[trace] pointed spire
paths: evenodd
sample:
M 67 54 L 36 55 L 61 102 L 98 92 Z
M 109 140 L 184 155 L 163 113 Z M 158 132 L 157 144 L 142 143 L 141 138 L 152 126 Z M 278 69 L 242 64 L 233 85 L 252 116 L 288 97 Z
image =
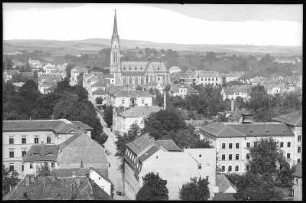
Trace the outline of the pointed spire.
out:
M 113 37 L 116 36 L 118 36 L 117 23 L 116 12 L 116 8 L 115 11 L 114 21 L 113 30 Z

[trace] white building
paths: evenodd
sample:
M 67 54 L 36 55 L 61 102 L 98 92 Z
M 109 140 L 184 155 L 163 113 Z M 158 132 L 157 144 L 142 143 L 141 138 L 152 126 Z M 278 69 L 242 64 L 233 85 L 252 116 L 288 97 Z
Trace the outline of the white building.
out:
M 252 86 L 244 85 L 233 85 L 230 87 L 226 87 L 222 88 L 221 93 L 223 100 L 230 99 L 230 100 L 234 100 L 238 97 L 242 97 L 245 101 L 250 99 L 251 87 Z
M 222 79 L 221 75 L 217 72 L 213 71 L 195 71 L 196 77 L 196 83 L 197 85 L 201 84 L 205 86 L 208 85 L 214 85 L 212 86 L 222 85 Z
M 189 85 L 185 84 L 173 84 L 172 86 L 171 84 L 170 92 L 171 96 L 175 97 L 179 96 L 183 98 L 184 98 L 188 95 L 195 94 L 199 94 L 199 92 L 195 89 Z
M 110 102 L 113 107 L 122 107 L 127 108 L 137 106 L 152 106 L 152 103 L 153 95 L 145 91 L 136 90 L 134 91 L 128 91 L 121 90 L 110 93 Z
M 131 124 L 138 124 L 138 126 L 142 129 L 144 126 L 144 119 L 148 117 L 151 113 L 155 113 L 161 110 L 163 108 L 156 106 L 138 106 L 131 108 L 120 113 L 118 111 L 114 110 L 113 117 L 113 125 L 112 127 L 114 132 L 117 132 L 121 134 L 126 133 L 127 133 L 130 128 Z

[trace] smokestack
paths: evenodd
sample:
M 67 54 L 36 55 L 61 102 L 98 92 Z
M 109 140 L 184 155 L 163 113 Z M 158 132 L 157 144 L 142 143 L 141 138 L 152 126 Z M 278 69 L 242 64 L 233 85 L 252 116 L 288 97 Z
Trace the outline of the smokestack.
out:
M 166 90 L 164 90 L 164 110 L 166 110 Z
M 233 113 L 234 109 L 234 99 L 232 99 L 231 102 L 231 110 Z

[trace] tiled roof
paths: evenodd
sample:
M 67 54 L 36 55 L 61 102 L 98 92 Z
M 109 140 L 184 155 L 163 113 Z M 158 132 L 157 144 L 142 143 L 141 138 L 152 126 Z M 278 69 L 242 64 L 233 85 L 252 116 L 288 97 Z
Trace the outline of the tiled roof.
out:
M 216 174 L 216 186 L 219 187 L 219 193 L 222 193 L 227 192 L 225 191 L 232 187 L 233 188 L 236 190 L 235 186 L 232 184 L 224 174 Z
M 23 162 L 32 162 L 49 161 L 56 161 L 59 149 L 60 148 L 56 145 L 51 145 L 42 144 L 38 145 L 32 145 L 31 147 L 23 158 Z
M 107 93 L 101 88 L 99 88 L 92 93 L 94 95 L 107 95 Z
M 89 170 L 91 169 L 87 168 L 60 168 L 58 169 L 53 169 L 52 172 L 53 175 L 60 178 L 71 177 L 74 175 L 74 176 L 79 177 L 86 177 L 87 174 L 89 174 Z
M 139 161 L 143 163 L 144 161 L 150 157 L 161 148 L 154 146 L 152 147 L 142 155 L 138 158 Z
M 299 127 L 303 126 L 302 125 L 302 112 L 300 111 L 296 112 L 295 112 L 284 115 L 282 115 L 278 117 L 272 118 L 272 120 L 280 122 L 294 126 Z
M 197 76 L 200 77 L 220 77 L 219 73 L 214 71 L 196 71 Z
M 57 133 L 68 133 L 72 131 L 78 132 L 77 131 L 81 130 L 85 132 L 85 130 L 65 119 L 60 119 L 58 120 L 9 120 L 3 121 L 3 130 L 4 132 L 25 131 L 53 131 Z
M 240 137 L 251 136 L 249 137 L 256 136 L 293 136 L 293 134 L 291 130 L 285 124 L 268 122 L 270 123 L 244 123 L 246 124 L 238 123 L 214 123 L 204 126 L 200 128 L 200 131 L 205 132 L 214 136 L 222 138 L 223 137 Z
M 295 170 L 293 174 L 293 176 L 297 177 L 302 178 L 302 163 L 301 162 L 297 164 Z
M 83 133 L 78 133 L 63 143 L 67 143 L 65 144 L 60 144 L 60 146 L 61 152 L 58 160 L 59 164 L 78 164 L 82 161 L 84 165 L 84 167 L 92 166 L 92 164 L 99 165 L 103 165 L 108 163 L 105 153 L 104 149 L 102 146 L 92 139 L 87 135 Z
M 137 90 L 134 91 L 118 91 L 113 93 L 114 96 L 117 97 L 152 97 L 154 96 L 149 93 L 145 91 Z
M 117 86 L 111 85 L 106 87 L 106 92 L 110 94 L 112 94 L 118 91 L 125 90 L 127 90 L 127 87 L 125 86 Z
M 91 87 L 103 87 L 107 86 L 107 81 L 105 80 L 100 80 L 91 85 Z
M 90 180 L 91 185 L 92 187 L 94 198 L 94 200 L 113 200 L 113 198 L 107 194 L 104 190 L 99 187 L 94 181 Z
M 149 146 L 151 145 L 153 146 L 155 141 L 156 140 L 152 137 L 147 133 L 137 138 L 133 141 L 125 145 L 136 154 L 138 155 L 140 153 L 144 150 Z
M 147 117 L 152 113 L 153 113 L 157 112 L 161 110 L 161 107 L 155 106 L 137 106 L 132 108 L 131 108 L 121 113 L 121 117 L 122 116 L 126 118 L 145 117 Z
M 237 200 L 233 195 L 232 193 L 215 193 L 214 196 L 215 197 L 211 200 L 216 201 L 237 201 Z
M 72 123 L 76 124 L 78 126 L 83 129 L 88 130 L 86 131 L 90 130 L 93 130 L 93 128 L 86 124 L 80 121 L 72 121 Z
M 168 151 L 182 151 L 182 149 L 178 147 L 174 141 L 172 140 L 159 140 L 155 141 L 157 146 L 160 147 L 158 146 L 162 147 Z

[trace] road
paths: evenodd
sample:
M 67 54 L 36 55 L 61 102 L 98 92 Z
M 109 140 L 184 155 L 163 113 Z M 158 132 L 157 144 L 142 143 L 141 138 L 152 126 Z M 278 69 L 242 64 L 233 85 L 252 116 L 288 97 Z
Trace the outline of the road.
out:
M 103 131 L 108 135 L 108 139 L 107 140 L 104 144 L 108 161 L 110 165 L 108 172 L 109 179 L 111 180 L 114 185 L 115 188 L 114 197 L 115 200 L 127 200 L 127 197 L 123 196 L 120 196 L 116 195 L 116 191 L 123 191 L 123 177 L 121 172 L 119 168 L 120 168 L 121 160 L 117 157 L 115 155 L 116 151 L 116 146 L 115 142 L 117 139 L 115 135 L 111 132 L 110 128 L 107 128 L 107 125 L 103 119 L 103 118 L 100 112 L 98 111 L 97 113 L 100 119 L 101 124 L 103 127 Z

